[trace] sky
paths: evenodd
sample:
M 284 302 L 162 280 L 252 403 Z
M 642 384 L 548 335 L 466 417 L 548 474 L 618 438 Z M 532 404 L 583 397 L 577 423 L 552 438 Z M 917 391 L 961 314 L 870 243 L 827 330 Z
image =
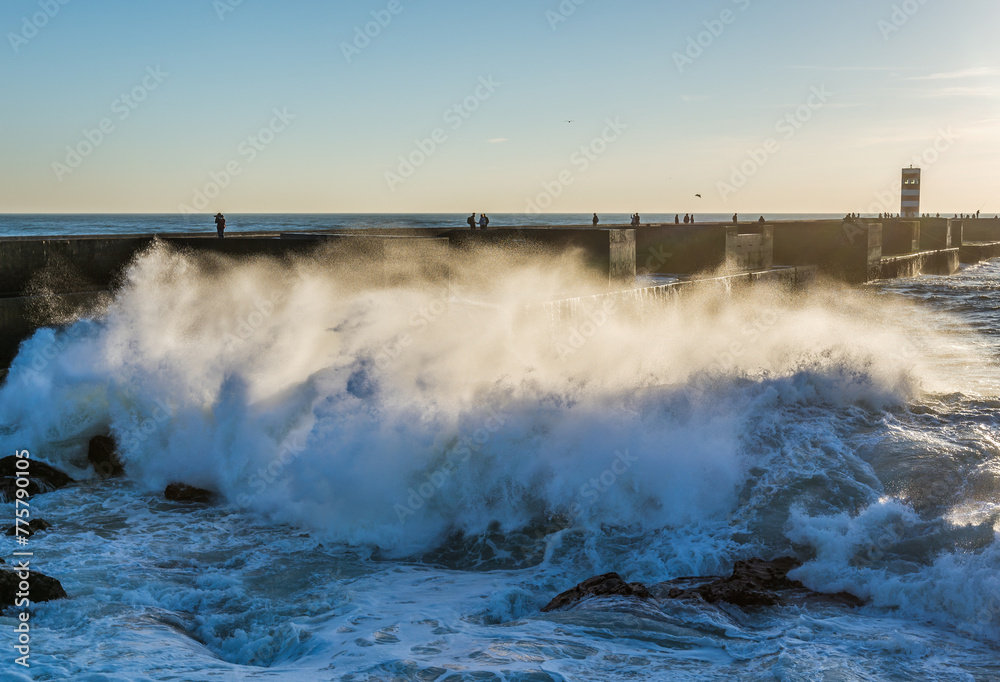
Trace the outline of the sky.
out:
M 794 213 L 899 212 L 899 169 L 915 164 L 923 169 L 922 212 L 1000 212 L 996 166 L 1000 153 L 1000 6 L 995 0 L 839 0 L 835 3 L 794 0 L 475 0 L 272 1 L 258 0 L 6 0 L 0 8 L 0 90 L 5 94 L 0 149 L 0 213 L 385 213 L 490 212 Z

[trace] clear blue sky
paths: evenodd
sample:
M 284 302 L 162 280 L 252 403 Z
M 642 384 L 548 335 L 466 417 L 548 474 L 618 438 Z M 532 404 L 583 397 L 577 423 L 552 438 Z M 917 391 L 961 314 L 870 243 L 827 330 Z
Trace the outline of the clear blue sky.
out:
M 636 0 L 533 1 L 371 0 L 363 2 L 192 0 L 153 3 L 109 0 L 7 0 L 0 10 L 0 87 L 5 96 L 0 152 L 0 212 L 174 212 L 195 204 L 196 190 L 219 191 L 205 212 L 521 212 L 540 198 L 550 212 L 866 211 L 898 181 L 899 169 L 924 156 L 924 211 L 1000 211 L 996 170 L 1000 143 L 1000 5 L 994 0 L 841 0 L 834 2 L 723 0 L 700 2 Z M 374 12 L 387 23 L 369 43 L 353 42 Z M 477 109 L 465 118 L 444 112 L 467 99 Z M 678 65 L 678 60 L 700 36 L 703 51 Z M 87 130 L 98 145 L 77 160 L 65 148 L 88 151 Z M 416 140 L 439 139 L 425 160 Z M 119 97 L 134 90 L 144 101 L 125 103 Z M 732 172 L 741 165 L 753 172 L 743 180 Z M 420 163 L 400 169 L 401 154 Z M 799 112 L 795 127 L 777 122 Z M 293 115 L 295 120 L 276 119 L 274 109 Z M 895 198 L 879 210 L 900 210 Z M 240 173 L 226 181 L 227 165 Z

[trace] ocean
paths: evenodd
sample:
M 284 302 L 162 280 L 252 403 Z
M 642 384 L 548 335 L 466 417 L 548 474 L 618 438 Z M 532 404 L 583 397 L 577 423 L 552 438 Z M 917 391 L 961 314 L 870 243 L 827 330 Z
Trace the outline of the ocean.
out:
M 213 215 L 179 214 L 106 214 L 64 215 L 34 214 L 28 215 L 0 214 L 0 236 L 41 236 L 179 233 L 196 234 L 200 233 L 215 234 Z M 468 214 L 227 214 L 227 233 L 252 232 L 276 232 L 302 230 L 389 228 L 420 228 L 450 226 L 465 228 Z M 543 225 L 590 225 L 594 214 L 489 214 L 491 228 Z M 805 220 L 842 218 L 842 215 L 822 214 L 769 214 L 767 219 Z M 629 225 L 629 214 L 602 214 L 598 217 L 604 225 Z M 675 217 L 674 213 L 639 215 L 644 223 L 671 223 Z M 731 222 L 732 214 L 694 214 L 697 222 Z M 748 214 L 740 219 L 755 222 L 760 216 Z M 686 213 L 680 213 L 681 221 Z
M 4 680 L 894 680 L 1000 680 L 1000 260 L 965 267 L 955 276 L 876 282 L 856 288 L 826 282 L 796 293 L 774 288 L 692 291 L 663 303 L 582 310 L 575 318 L 556 315 L 546 303 L 594 284 L 575 260 L 515 261 L 496 251 L 454 266 L 450 285 L 402 278 L 389 289 L 374 287 L 365 272 L 343 272 L 306 259 L 285 267 L 263 259 L 228 266 L 160 245 L 142 254 L 101 310 L 27 338 L 0 392 L 0 444 L 65 469 L 79 484 L 31 499 L 32 516 L 53 524 L 30 540 L 34 568 L 61 581 L 70 598 L 32 607 L 30 670 L 16 665 L 11 645 L 0 660 Z M 542 613 L 550 598 L 589 577 L 611 571 L 650 585 L 684 576 L 728 575 L 737 560 L 791 555 L 805 562 L 791 576 L 817 592 L 851 592 L 867 605 L 805 604 L 747 609 L 685 601 L 590 600 L 562 612 Z M 180 217 L 6 217 L 5 234 L 179 231 Z M 104 432 L 116 437 L 127 470 L 124 479 L 98 480 L 86 463 L 87 441 Z M 253 217 L 233 229 L 298 229 L 365 223 L 349 217 Z M 213 506 L 167 502 L 162 490 L 174 480 L 210 489 L 220 496 Z M 368 217 L 372 226 L 440 221 L 443 217 Z M 16 622 L 10 610 L 0 621 L 0 641 L 12 642 Z M 7 537 L 5 559 L 18 549 Z M 13 524 L 14 505 L 0 506 Z

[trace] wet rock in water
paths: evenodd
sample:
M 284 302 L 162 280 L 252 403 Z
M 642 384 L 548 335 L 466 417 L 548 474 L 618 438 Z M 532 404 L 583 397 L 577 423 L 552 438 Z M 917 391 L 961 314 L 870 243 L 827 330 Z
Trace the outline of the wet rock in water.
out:
M 776 592 L 793 589 L 805 589 L 802 584 L 787 577 L 788 572 L 801 566 L 800 561 L 789 556 L 771 561 L 756 559 L 736 562 L 731 577 L 720 578 L 691 589 L 670 589 L 666 596 L 672 599 L 699 597 L 710 603 L 724 602 L 741 606 L 771 606 L 780 603 L 780 598 Z
M 45 463 L 29 458 L 19 458 L 15 456 L 8 456 L 0 460 L 0 501 L 9 502 L 14 500 L 19 487 L 25 488 L 30 496 L 53 491 L 72 483 L 73 479 L 63 472 Z M 18 472 L 23 475 L 19 477 L 27 480 L 27 484 L 23 486 L 17 486 Z
M 99 435 L 91 439 L 88 446 L 88 459 L 97 474 L 103 478 L 117 477 L 124 474 L 124 468 L 117 451 L 117 444 L 111 436 Z
M 66 598 L 68 596 L 61 584 L 58 580 L 37 572 L 31 569 L 27 578 L 30 603 L 37 603 Z M 22 579 L 16 570 L 17 562 L 14 562 L 14 570 L 8 568 L 0 569 L 0 610 L 16 605 L 17 593 L 21 591 L 20 586 Z
M 172 483 L 167 486 L 164 494 L 167 500 L 180 502 L 199 503 L 209 504 L 213 502 L 215 498 L 215 494 L 210 491 L 191 486 L 181 483 Z
M 695 580 L 689 578 L 662 584 L 657 591 L 661 593 L 667 588 L 664 596 L 669 599 L 682 599 L 699 598 L 709 603 L 728 603 L 743 607 L 771 606 L 798 601 L 831 601 L 852 606 L 861 606 L 863 601 L 847 593 L 828 595 L 814 592 L 799 582 L 788 578 L 788 573 L 802 565 L 801 561 L 790 556 L 768 561 L 758 558 L 736 562 L 731 577 L 718 578 L 694 587 L 683 588 L 671 587 L 673 583 Z
M 36 532 L 45 531 L 53 527 L 50 523 L 43 519 L 32 519 L 28 524 L 20 526 L 21 531 L 19 534 L 17 525 L 11 527 L 6 530 L 6 535 L 11 536 L 19 535 L 23 537 L 32 537 Z
M 550 601 L 541 611 L 548 612 L 560 609 L 589 597 L 600 596 L 614 596 L 633 597 L 641 599 L 648 599 L 652 596 L 645 586 L 639 583 L 627 583 L 618 573 L 610 573 L 591 578 L 560 594 Z
M 615 572 L 590 579 L 556 597 L 542 610 L 547 612 L 565 607 L 591 596 L 619 596 L 661 600 L 694 599 L 712 604 L 727 603 L 743 607 L 772 606 L 784 604 L 832 603 L 855 607 L 863 605 L 864 601 L 849 593 L 825 594 L 812 591 L 799 582 L 788 578 L 788 573 L 802 565 L 801 561 L 790 556 L 769 561 L 754 559 L 736 562 L 731 577 L 697 577 L 681 578 L 649 587 L 638 583 L 627 583 Z

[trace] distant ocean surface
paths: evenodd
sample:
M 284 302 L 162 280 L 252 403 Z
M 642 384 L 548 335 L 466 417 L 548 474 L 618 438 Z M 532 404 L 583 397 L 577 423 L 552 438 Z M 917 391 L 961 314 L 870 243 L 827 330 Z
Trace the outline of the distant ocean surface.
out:
M 48 236 L 170 233 L 214 233 L 215 228 L 212 215 L 162 214 L 34 214 L 28 215 L 0 214 L 0 236 Z M 468 214 L 237 214 L 226 214 L 228 233 L 251 232 L 280 232 L 294 230 L 416 228 L 427 228 L 445 226 L 465 227 Z M 499 214 L 488 214 L 491 228 L 542 225 L 578 225 L 591 223 L 592 214 Z M 774 220 L 835 219 L 843 216 L 830 214 L 771 214 L 764 217 Z M 629 224 L 629 214 L 599 214 L 602 225 Z M 675 214 L 639 214 L 644 223 L 672 223 Z M 729 222 L 731 214 L 695 214 L 698 222 Z M 746 214 L 740 219 L 751 222 L 759 218 L 760 214 Z

